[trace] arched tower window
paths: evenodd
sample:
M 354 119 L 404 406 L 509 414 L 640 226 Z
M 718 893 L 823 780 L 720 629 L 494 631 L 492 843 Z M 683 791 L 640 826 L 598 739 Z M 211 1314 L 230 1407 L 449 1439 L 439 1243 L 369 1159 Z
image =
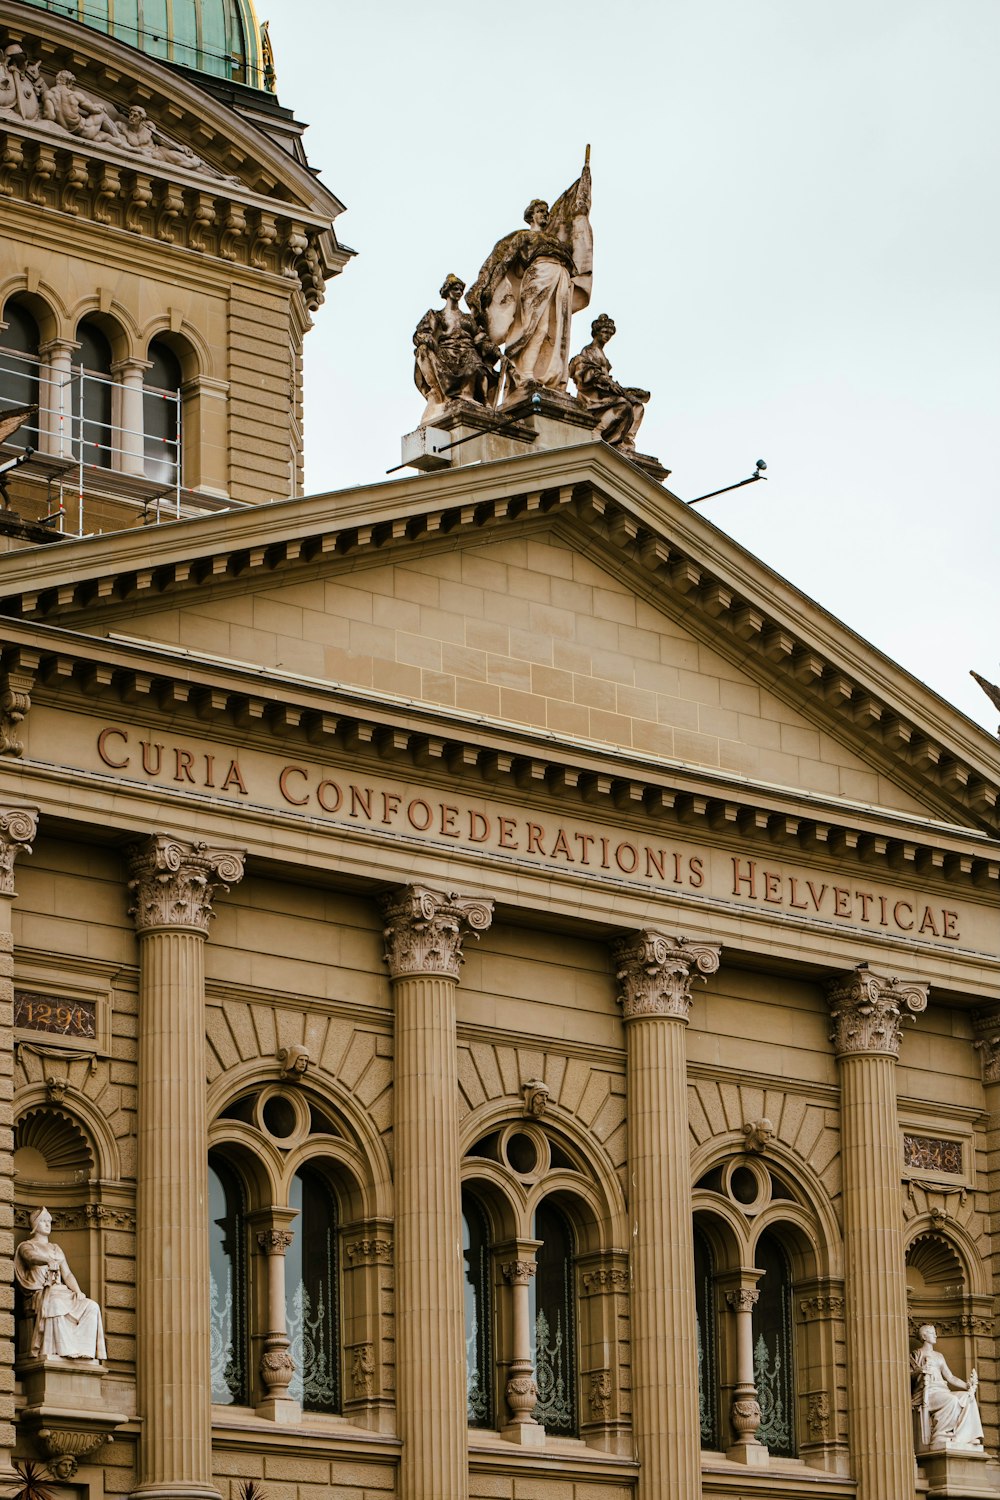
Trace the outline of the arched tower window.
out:
M 85 320 L 77 328 L 77 339 L 80 345 L 78 359 L 83 368 L 83 375 L 76 383 L 76 409 L 81 418 L 84 463 L 105 468 L 113 468 L 112 402 L 111 345 L 101 329 Z
M 492 1288 L 491 1246 L 488 1222 L 477 1200 L 468 1191 L 462 1194 L 465 1320 L 468 1423 L 470 1427 L 487 1428 L 494 1426 L 492 1372 L 491 1368 Z
M 172 485 L 177 481 L 180 436 L 178 394 L 182 381 L 181 363 L 172 350 L 161 340 L 154 340 L 149 346 L 148 355 L 149 367 L 144 376 L 143 416 L 145 477 Z
M 337 1412 L 341 1410 L 339 1316 L 339 1264 L 336 1202 L 323 1175 L 314 1169 L 303 1167 L 292 1179 L 289 1206 L 299 1212 L 293 1226 L 294 1237 L 286 1255 L 286 1323 L 295 1373 L 288 1392 L 306 1411 Z
M 32 315 L 16 301 L 9 301 L 4 311 L 3 319 L 7 326 L 0 330 L 0 419 L 13 408 L 39 404 L 39 329 Z M 15 447 L 38 446 L 39 419 L 37 413 L 25 421 L 6 441 Z
M 796 1457 L 794 1422 L 794 1370 L 792 1312 L 792 1281 L 789 1259 L 779 1239 L 772 1232 L 764 1232 L 758 1240 L 755 1255 L 756 1267 L 764 1273 L 758 1282 L 759 1298 L 753 1312 L 754 1377 L 763 1418 L 756 1437 L 776 1456 Z
M 711 1245 L 703 1232 L 694 1228 L 694 1257 L 700 1429 L 702 1447 L 714 1450 L 720 1447 L 718 1425 L 718 1368 L 717 1335 L 715 1315 L 715 1265 Z
M 244 1195 L 238 1177 L 223 1160 L 214 1154 L 209 1162 L 210 1309 L 212 1401 L 218 1404 L 247 1405 L 249 1400 L 246 1324 L 246 1227 Z
M 549 1200 L 543 1200 L 536 1209 L 534 1235 L 541 1243 L 536 1255 L 536 1275 L 532 1290 L 532 1315 L 534 1326 L 535 1374 L 539 1399 L 533 1415 L 549 1431 L 576 1436 L 578 1428 L 576 1385 L 574 1246 L 571 1227 L 562 1212 Z

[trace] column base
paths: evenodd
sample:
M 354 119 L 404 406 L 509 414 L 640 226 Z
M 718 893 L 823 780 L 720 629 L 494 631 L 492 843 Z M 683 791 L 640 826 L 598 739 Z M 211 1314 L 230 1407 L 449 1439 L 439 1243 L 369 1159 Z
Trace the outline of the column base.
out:
M 140 1485 L 130 1492 L 129 1500 L 222 1500 L 220 1491 L 213 1486 L 181 1481 L 175 1482 L 158 1482 Z
M 260 1403 L 255 1408 L 257 1415 L 281 1425 L 300 1425 L 302 1417 L 302 1410 L 298 1401 L 287 1397 L 281 1398 L 275 1397 L 266 1399 Z
M 545 1446 L 546 1436 L 544 1426 L 537 1423 L 510 1423 L 501 1430 L 501 1436 L 507 1441 L 524 1447 L 540 1448 Z
M 1000 1494 L 1000 1465 L 984 1451 L 953 1449 L 919 1453 L 916 1461 L 927 1477 L 927 1500 L 995 1500 Z
M 738 1442 L 729 1447 L 726 1451 L 727 1460 L 743 1464 L 748 1467 L 765 1468 L 769 1466 L 769 1451 L 766 1446 L 756 1441 Z

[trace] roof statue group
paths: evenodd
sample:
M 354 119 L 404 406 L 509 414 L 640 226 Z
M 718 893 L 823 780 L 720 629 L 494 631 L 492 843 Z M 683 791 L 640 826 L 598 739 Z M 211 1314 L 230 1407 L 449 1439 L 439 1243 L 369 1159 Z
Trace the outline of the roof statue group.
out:
M 450 274 L 439 291 L 445 306 L 427 311 L 414 332 L 415 383 L 428 402 L 421 423 L 431 425 L 451 402 L 469 402 L 492 410 L 509 405 L 539 389 L 566 394 L 569 378 L 575 383 L 578 402 L 594 416 L 599 436 L 622 451 L 631 452 L 650 392 L 620 385 L 613 377 L 605 346 L 616 331 L 613 320 L 604 313 L 591 324 L 592 341 L 570 359 L 571 315 L 589 305 L 593 270 L 593 240 L 590 222 L 591 184 L 589 149 L 581 175 L 552 205 L 534 198 L 523 213 L 527 226 L 498 240 L 466 296 L 467 312 L 459 306 L 467 284 Z

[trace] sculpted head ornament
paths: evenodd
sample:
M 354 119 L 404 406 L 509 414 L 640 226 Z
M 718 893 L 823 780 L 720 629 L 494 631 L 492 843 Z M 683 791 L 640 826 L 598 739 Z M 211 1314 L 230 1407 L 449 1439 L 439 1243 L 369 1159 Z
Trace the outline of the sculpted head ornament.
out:
M 549 212 L 549 204 L 544 200 L 536 198 L 530 202 L 524 212 L 524 220 L 529 225 L 534 225 L 536 214 L 540 211 L 544 214 L 547 220 Z
M 452 289 L 457 286 L 460 296 L 465 290 L 466 283 L 458 276 L 451 272 L 446 278 L 440 289 L 439 294 L 443 299 L 447 300 Z

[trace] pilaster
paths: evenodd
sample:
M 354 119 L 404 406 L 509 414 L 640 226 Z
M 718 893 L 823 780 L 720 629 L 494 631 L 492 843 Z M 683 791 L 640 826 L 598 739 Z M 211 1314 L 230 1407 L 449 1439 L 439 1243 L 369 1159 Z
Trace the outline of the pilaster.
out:
M 14 867 L 19 853 L 30 853 L 37 829 L 38 813 L 35 808 L 0 806 L 0 1481 L 15 1477 L 11 1461 L 14 1442 L 14 1373 L 15 1351 L 13 1245 L 14 1217 L 13 1127 L 12 1113 L 14 1059 L 13 1054 L 13 950 L 12 907 L 15 898 Z
M 695 978 L 706 978 L 719 968 L 720 948 L 644 929 L 617 941 L 614 952 L 627 1040 L 627 1124 L 632 1291 L 633 1424 L 640 1463 L 639 1500 L 701 1500 L 701 1476 L 696 1327 L 687 1108 L 686 1028 Z
M 876 1500 L 912 1494 L 915 1473 L 910 1403 L 909 1354 L 902 1213 L 900 1200 L 896 1068 L 904 1020 L 927 1008 L 927 987 L 872 973 L 865 963 L 827 985 L 833 1026 L 831 1035 L 839 1065 L 842 1095 L 842 1128 L 850 1444 L 859 1500 Z
M 210 848 L 157 833 L 131 851 L 129 889 L 139 944 L 140 991 L 137 1246 L 137 1381 L 142 1430 L 137 1496 L 155 1500 L 219 1500 L 212 1478 L 208 1236 L 204 1215 L 208 1197 L 204 1035 L 204 942 L 209 930 L 214 895 L 242 879 L 244 855 L 239 851 Z
M 397 1332 L 397 1388 L 399 1429 L 402 1445 L 399 1500 L 468 1500 L 467 1386 L 462 1268 L 459 1248 L 462 1241 L 460 1183 L 456 1025 L 456 992 L 466 936 L 487 931 L 492 919 L 492 903 L 412 885 L 392 893 L 383 903 L 386 962 L 392 979 L 395 1019 L 394 1125 L 397 1281 L 398 1306 L 404 1310 Z

